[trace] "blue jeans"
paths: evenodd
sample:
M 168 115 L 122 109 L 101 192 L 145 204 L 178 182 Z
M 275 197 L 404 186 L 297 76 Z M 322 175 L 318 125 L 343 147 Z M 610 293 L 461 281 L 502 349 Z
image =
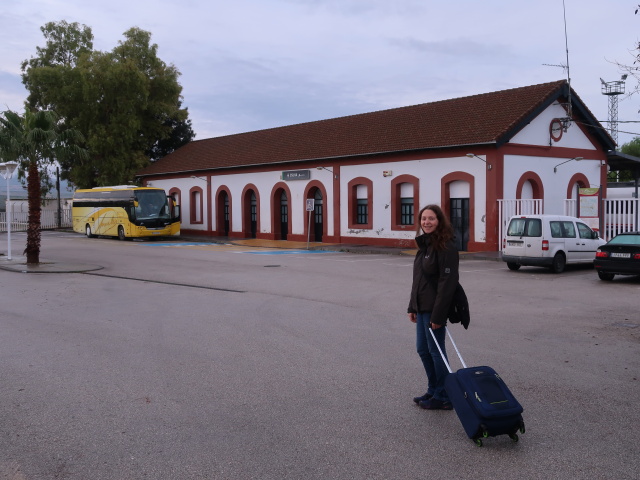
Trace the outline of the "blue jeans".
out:
M 417 339 L 416 344 L 418 353 L 422 361 L 428 380 L 428 388 L 427 393 L 431 395 L 436 399 L 445 402 L 450 401 L 444 387 L 444 381 L 446 376 L 449 372 L 429 331 L 430 327 L 430 323 L 431 313 L 418 313 L 416 325 Z M 441 327 L 433 331 L 443 353 L 448 360 L 445 348 L 445 339 L 446 333 L 445 328 Z

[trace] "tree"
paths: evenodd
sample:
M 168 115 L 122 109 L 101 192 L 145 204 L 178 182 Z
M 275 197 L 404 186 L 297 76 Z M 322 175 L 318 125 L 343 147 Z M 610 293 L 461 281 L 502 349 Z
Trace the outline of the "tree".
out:
M 157 55 L 157 45 L 151 43 L 151 34 L 135 27 L 124 33 L 124 39 L 110 52 L 92 51 L 92 36 L 90 27 L 60 22 L 47 24 L 42 29 L 47 41 L 46 47 L 37 49 L 37 56 L 22 63 L 23 82 L 29 91 L 28 103 L 31 108 L 52 109 L 59 113 L 62 123 L 82 133 L 89 156 L 85 159 L 74 157 L 61 163 L 62 176 L 81 188 L 133 182 L 136 173 L 154 160 L 191 140 L 194 136 L 187 110 L 181 106 L 181 87 L 178 82 L 179 72 L 173 65 L 166 65 Z
M 28 200 L 29 209 L 26 247 L 25 252 L 28 264 L 39 264 L 40 246 L 41 238 L 40 234 L 41 216 L 41 171 L 58 160 L 73 157 L 82 158 L 86 154 L 77 144 L 82 140 L 78 133 L 69 129 L 61 130 L 57 115 L 51 111 L 33 111 L 26 109 L 24 117 L 12 111 L 5 111 L 0 118 L 0 150 L 4 159 L 18 161 L 21 172 L 27 172 Z
M 164 125 L 170 128 L 170 133 L 169 137 L 163 139 L 159 139 L 146 153 L 152 162 L 164 157 L 178 148 L 190 142 L 196 136 L 192 129 L 191 120 L 187 118 L 188 114 L 187 109 L 181 110 L 181 102 L 178 102 L 178 108 L 180 113 L 184 112 L 184 115 L 180 115 L 175 118 L 168 118 L 164 121 Z
M 640 157 L 640 137 L 635 137 L 634 139 L 620 147 L 620 151 L 625 154 Z M 630 181 L 634 180 L 632 172 L 628 170 L 622 170 L 620 171 L 614 171 L 608 173 L 608 181 L 619 182 Z

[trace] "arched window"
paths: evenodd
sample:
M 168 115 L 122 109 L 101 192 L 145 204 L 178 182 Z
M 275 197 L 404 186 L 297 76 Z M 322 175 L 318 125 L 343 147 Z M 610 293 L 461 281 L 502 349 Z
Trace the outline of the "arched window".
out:
M 419 179 L 411 175 L 400 175 L 392 180 L 391 185 L 391 230 L 413 230 L 415 226 L 416 216 L 420 208 L 419 201 Z
M 369 179 L 363 177 L 359 177 L 352 180 L 348 183 L 348 222 L 349 228 L 362 229 L 371 229 L 373 222 L 373 182 Z
M 190 196 L 189 194 L 190 202 L 190 224 L 203 224 L 203 192 L 202 188 L 198 187 L 193 187 L 190 191 Z

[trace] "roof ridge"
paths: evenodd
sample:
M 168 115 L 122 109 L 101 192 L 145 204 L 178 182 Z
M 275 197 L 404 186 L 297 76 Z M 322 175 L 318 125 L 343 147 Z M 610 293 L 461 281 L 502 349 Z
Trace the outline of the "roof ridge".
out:
M 515 87 L 504 90 L 499 90 L 469 95 L 462 97 L 456 97 L 411 105 L 388 108 L 379 110 L 375 110 L 368 112 L 356 113 L 342 116 L 296 123 L 271 127 L 244 132 L 240 132 L 197 140 L 193 141 L 199 141 L 224 138 L 242 135 L 246 135 L 300 126 L 318 124 L 343 119 L 367 116 L 371 115 L 417 108 L 429 105 L 435 105 L 450 102 L 457 102 L 463 100 L 496 95 L 508 92 L 520 91 L 544 87 L 559 86 L 568 81 L 564 80 L 556 80 L 556 81 L 521 87 Z

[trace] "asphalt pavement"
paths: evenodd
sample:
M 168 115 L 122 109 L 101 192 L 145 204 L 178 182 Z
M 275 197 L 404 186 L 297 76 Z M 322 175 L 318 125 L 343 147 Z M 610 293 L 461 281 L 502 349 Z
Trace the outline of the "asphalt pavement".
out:
M 404 255 L 411 256 L 415 255 L 416 250 L 401 248 L 354 244 L 338 244 L 314 242 L 297 242 L 282 240 L 244 239 L 230 239 L 226 237 L 212 237 L 182 236 L 178 238 L 173 238 L 168 241 L 179 243 L 191 242 L 198 243 L 226 244 L 256 248 L 267 248 L 287 250 L 302 250 L 302 249 L 364 254 Z M 4 252 L 0 254 L 0 269 L 20 273 L 78 273 L 103 269 L 100 265 L 81 263 L 72 263 L 65 261 L 59 261 L 54 258 L 42 258 L 39 264 L 27 264 L 25 256 L 13 254 L 10 261 Z M 478 260 L 501 261 L 501 252 L 460 252 L 461 260 L 469 259 Z

